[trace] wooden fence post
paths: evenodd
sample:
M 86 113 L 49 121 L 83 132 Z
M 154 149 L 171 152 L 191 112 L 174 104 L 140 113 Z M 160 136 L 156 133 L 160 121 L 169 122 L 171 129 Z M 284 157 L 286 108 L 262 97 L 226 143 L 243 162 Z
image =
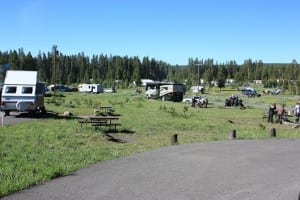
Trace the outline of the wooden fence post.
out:
M 276 137 L 276 129 L 275 128 L 271 128 L 270 131 L 270 136 L 272 137 Z
M 232 130 L 232 131 L 229 136 L 229 140 L 230 138 L 231 140 L 236 139 L 236 130 Z
M 171 144 L 173 145 L 178 143 L 178 135 L 177 134 L 173 134 L 171 137 Z
M 1 121 L 1 125 L 3 128 L 4 124 L 4 119 L 5 113 L 4 112 L 0 112 Z

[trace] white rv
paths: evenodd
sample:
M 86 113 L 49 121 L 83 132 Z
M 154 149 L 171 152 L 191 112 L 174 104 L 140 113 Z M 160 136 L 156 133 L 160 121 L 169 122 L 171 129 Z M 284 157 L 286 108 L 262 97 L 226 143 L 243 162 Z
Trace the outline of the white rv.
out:
M 78 89 L 79 92 L 95 93 L 103 93 L 104 90 L 102 85 L 100 84 L 79 84 Z
M 163 101 L 167 100 L 171 101 L 175 101 L 179 102 L 183 100 L 183 97 L 185 92 L 184 85 L 182 84 L 176 83 L 178 84 L 165 84 L 160 86 L 160 96 Z
M 146 90 L 145 94 L 147 98 L 157 99 L 159 98 L 163 100 L 164 101 L 168 100 L 169 101 L 176 101 L 178 102 L 183 100 L 183 97 L 185 92 L 185 88 L 183 84 L 177 83 L 148 83 L 146 86 Z
M 41 82 L 38 82 L 37 71 L 21 71 L 7 70 L 3 86 L 1 99 L 0 110 L 5 112 L 6 116 L 12 111 L 25 112 L 29 112 L 33 114 L 39 111 L 45 114 L 46 110 L 44 104 L 44 98 L 45 84 Z

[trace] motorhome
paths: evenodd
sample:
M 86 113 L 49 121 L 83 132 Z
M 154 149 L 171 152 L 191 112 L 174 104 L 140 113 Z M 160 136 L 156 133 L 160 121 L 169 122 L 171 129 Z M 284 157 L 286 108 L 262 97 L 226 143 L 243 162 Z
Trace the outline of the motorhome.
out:
M 148 82 L 150 83 L 146 83 L 145 88 L 145 94 L 147 99 L 155 99 L 159 98 L 160 84 L 161 83 L 152 83 Z
M 160 96 L 163 101 L 166 100 L 172 101 L 176 101 L 179 102 L 183 100 L 184 93 L 184 85 L 182 84 L 165 84 L 160 86 Z
M 146 93 L 145 91 L 146 96 L 149 100 L 149 98 L 157 99 L 159 98 L 164 101 L 168 100 L 169 101 L 178 101 L 178 102 L 183 100 L 183 98 L 185 91 L 185 87 L 183 84 L 177 83 L 152 83 L 146 85 Z
M 78 87 L 78 91 L 80 92 L 95 93 L 103 93 L 104 89 L 102 85 L 100 84 L 79 84 Z
M 38 111 L 43 113 L 47 112 L 46 111 L 44 103 L 44 98 L 45 84 L 38 81 L 37 71 L 23 71 L 7 70 L 3 86 L 1 99 L 0 110 L 4 112 L 7 115 L 9 115 L 11 111 L 24 112 L 29 112 L 34 114 Z

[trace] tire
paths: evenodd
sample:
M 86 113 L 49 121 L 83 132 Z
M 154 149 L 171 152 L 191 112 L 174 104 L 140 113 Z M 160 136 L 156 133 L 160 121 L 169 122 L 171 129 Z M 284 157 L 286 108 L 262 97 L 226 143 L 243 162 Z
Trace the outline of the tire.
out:
M 46 114 L 47 112 L 45 108 L 46 107 L 42 107 L 40 110 L 42 114 Z
M 32 118 L 36 117 L 37 110 L 33 110 L 29 112 L 29 116 Z
M 10 111 L 5 111 L 5 116 L 9 116 L 10 115 Z

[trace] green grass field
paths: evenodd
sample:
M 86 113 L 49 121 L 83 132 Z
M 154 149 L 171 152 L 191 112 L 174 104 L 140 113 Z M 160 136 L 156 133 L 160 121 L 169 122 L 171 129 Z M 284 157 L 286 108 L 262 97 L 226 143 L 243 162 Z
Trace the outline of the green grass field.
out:
M 205 95 L 209 100 L 208 108 L 193 108 L 189 104 L 169 102 L 157 100 L 146 100 L 142 94 L 135 94 L 133 90 L 120 90 L 114 94 L 94 94 L 64 93 L 65 97 L 57 98 L 49 97 L 46 104 L 47 110 L 59 114 L 57 117 L 43 118 L 41 120 L 18 124 L 11 126 L 0 127 L 0 197 L 8 194 L 54 178 L 67 175 L 79 169 L 100 161 L 118 158 L 166 146 L 171 145 L 171 136 L 177 133 L 179 144 L 206 142 L 218 140 L 228 140 L 231 130 L 236 130 L 238 139 L 270 139 L 270 128 L 276 128 L 278 138 L 300 138 L 300 130 L 284 124 L 269 124 L 262 116 L 267 111 L 269 103 L 285 103 L 287 110 L 292 110 L 297 100 L 296 96 L 264 96 L 257 98 L 251 98 L 241 97 L 248 109 L 243 110 L 236 108 L 224 108 L 224 101 L 233 93 L 240 94 L 233 90 L 220 91 L 216 89 Z M 101 105 L 112 105 L 116 114 L 120 115 L 120 125 L 117 132 L 110 131 L 106 128 L 97 130 L 89 126 L 80 127 L 75 117 L 85 115 L 90 115 Z M 69 118 L 61 116 L 65 110 L 74 114 Z M 116 140 L 111 140 L 112 136 Z

